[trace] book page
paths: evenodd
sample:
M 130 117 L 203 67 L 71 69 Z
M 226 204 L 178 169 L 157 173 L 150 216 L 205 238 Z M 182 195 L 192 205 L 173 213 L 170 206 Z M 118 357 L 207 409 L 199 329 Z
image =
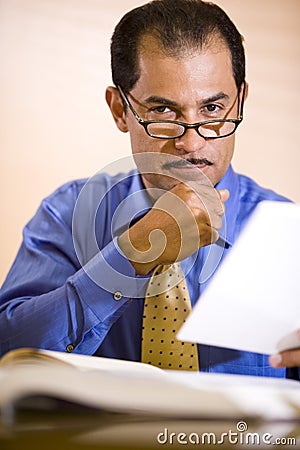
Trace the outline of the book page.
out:
M 10 356 L 11 364 L 8 360 L 0 366 L 0 408 L 5 421 L 5 411 L 10 411 L 20 400 L 37 396 L 63 400 L 109 412 L 149 414 L 161 417 L 192 418 L 231 418 L 242 417 L 280 419 L 294 418 L 299 416 L 300 404 L 300 391 L 298 382 L 291 380 L 221 374 L 213 374 L 162 370 L 146 364 L 41 350 L 27 349 L 12 351 Z M 21 364 L 13 363 L 20 358 Z M 28 358 L 23 357 L 27 354 Z
M 163 372 L 164 377 L 149 377 L 147 373 L 137 375 L 121 372 L 95 370 L 82 372 L 69 365 L 19 365 L 4 366 L 0 368 L 0 408 L 4 418 L 6 411 L 11 411 L 12 406 L 17 406 L 19 399 L 40 396 L 66 400 L 77 404 L 111 412 L 151 415 L 162 417 L 219 419 L 249 417 L 247 418 L 293 419 L 299 416 L 300 402 L 300 389 L 296 382 L 263 378 L 252 379 L 246 376 L 195 373 L 180 371 L 176 373 L 169 371 Z
M 154 414 L 161 416 L 184 417 L 224 417 L 237 415 L 241 413 L 240 406 L 226 394 L 218 390 L 214 391 L 199 388 L 196 393 L 194 389 L 183 384 L 169 379 L 166 373 L 162 371 L 163 377 L 148 376 L 146 373 L 133 375 L 126 372 L 93 370 L 81 372 L 68 365 L 42 365 L 7 366 L 0 369 L 0 407 L 3 411 L 11 405 L 17 404 L 19 399 L 37 395 L 58 398 L 106 411 L 129 413 Z
M 109 358 L 62 352 L 41 349 L 27 348 L 21 348 L 9 352 L 0 359 L 0 365 L 25 364 L 34 364 L 38 365 L 42 362 L 50 364 L 64 364 L 71 365 L 82 371 L 99 370 L 112 372 L 116 371 L 121 372 L 126 372 L 136 374 L 150 374 L 163 376 L 164 372 L 157 367 L 138 362 Z

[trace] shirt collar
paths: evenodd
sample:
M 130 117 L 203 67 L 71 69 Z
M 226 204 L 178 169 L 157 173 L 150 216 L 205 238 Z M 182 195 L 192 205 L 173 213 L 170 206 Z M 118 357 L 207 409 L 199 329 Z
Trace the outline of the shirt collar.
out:
M 220 239 L 228 245 L 232 246 L 234 241 L 236 225 L 239 203 L 239 187 L 238 175 L 234 171 L 231 164 L 223 177 L 220 181 L 215 187 L 217 190 L 227 189 L 230 194 L 229 199 L 225 202 L 226 209 L 223 218 L 222 226 L 219 232 Z

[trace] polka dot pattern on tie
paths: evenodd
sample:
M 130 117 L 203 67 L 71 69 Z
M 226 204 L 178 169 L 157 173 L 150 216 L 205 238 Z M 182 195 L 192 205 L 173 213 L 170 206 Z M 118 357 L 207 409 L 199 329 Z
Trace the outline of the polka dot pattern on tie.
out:
M 191 370 L 196 371 L 199 367 L 198 360 L 197 345 L 193 343 L 182 342 L 176 339 L 176 335 L 191 310 L 190 298 L 185 279 L 181 270 L 179 262 L 170 266 L 158 266 L 155 271 L 149 283 L 144 305 L 142 337 L 142 362 L 155 365 L 163 369 L 180 370 Z

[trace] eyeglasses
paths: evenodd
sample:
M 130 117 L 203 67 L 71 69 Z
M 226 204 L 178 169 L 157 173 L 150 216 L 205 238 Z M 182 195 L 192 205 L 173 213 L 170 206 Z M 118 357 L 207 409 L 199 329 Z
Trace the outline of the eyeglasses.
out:
M 120 85 L 116 85 L 122 98 L 133 114 L 138 123 L 143 126 L 146 132 L 150 137 L 160 139 L 174 139 L 182 137 L 188 129 L 195 129 L 198 134 L 205 139 L 215 139 L 227 137 L 233 134 L 243 119 L 243 110 L 245 90 L 245 83 L 244 81 L 242 86 L 243 92 L 241 102 L 238 109 L 239 114 L 237 119 L 224 119 L 212 120 L 190 124 L 178 121 L 164 120 L 155 120 L 145 121 L 138 115 Z

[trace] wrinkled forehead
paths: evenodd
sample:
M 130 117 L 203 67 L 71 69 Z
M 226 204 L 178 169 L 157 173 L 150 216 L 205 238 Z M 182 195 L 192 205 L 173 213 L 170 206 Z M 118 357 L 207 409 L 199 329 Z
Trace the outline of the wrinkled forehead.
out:
M 210 38 L 205 44 L 200 47 L 181 47 L 177 52 L 166 50 L 162 44 L 155 36 L 149 34 L 144 36 L 140 43 L 138 54 L 137 66 L 139 78 L 135 86 L 145 83 L 151 85 L 168 86 L 178 88 L 183 85 L 187 90 L 188 84 L 208 84 L 213 85 L 215 89 L 225 89 L 226 85 L 230 84 L 235 93 L 236 84 L 234 79 L 232 61 L 230 50 L 223 40 L 219 35 Z

